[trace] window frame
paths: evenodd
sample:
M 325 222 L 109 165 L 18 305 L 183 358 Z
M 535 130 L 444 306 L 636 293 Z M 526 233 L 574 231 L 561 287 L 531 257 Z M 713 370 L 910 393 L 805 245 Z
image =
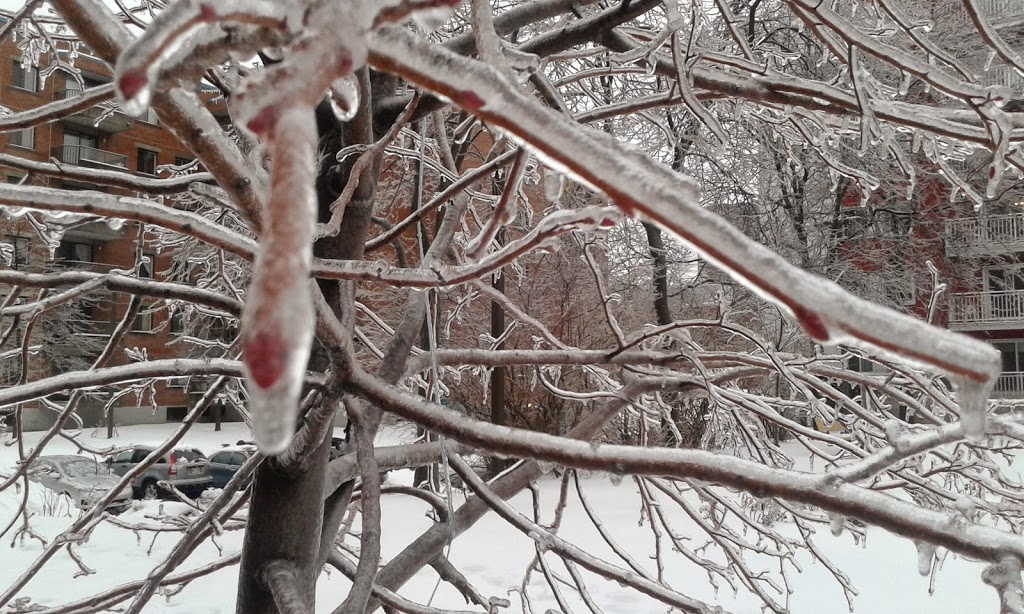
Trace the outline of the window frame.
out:
M 139 146 L 141 147 L 137 147 L 136 156 L 136 173 L 141 175 L 153 177 L 157 175 L 158 155 L 158 151 Z M 144 155 L 152 155 L 152 172 L 143 169 L 143 165 Z
M 96 263 L 95 257 L 96 247 L 94 244 L 82 241 L 78 241 L 63 239 L 59 245 L 55 257 L 58 264 L 73 263 Z M 88 247 L 89 254 L 87 260 L 78 259 L 77 249 L 71 246 L 83 246 Z M 75 256 L 75 258 L 69 258 L 68 255 Z
M 23 65 L 20 58 L 14 58 L 12 61 L 12 70 L 11 87 L 20 91 L 36 94 L 39 94 L 39 70 L 37 66 L 30 66 L 26 69 Z M 31 85 L 24 81 L 26 76 L 31 76 Z M 18 76 L 22 76 L 22 81 L 20 84 Z
M 10 132 L 8 134 L 8 145 L 14 147 L 22 149 L 35 151 L 35 127 L 33 126 Z M 29 144 L 25 144 L 26 134 Z
M 151 334 L 155 332 L 155 321 L 153 308 L 155 304 L 147 305 L 143 304 L 133 320 L 130 329 L 132 333 L 141 334 Z
M 28 266 L 29 262 L 29 254 L 31 250 L 31 243 L 29 238 L 17 235 L 5 235 L 0 238 L 0 243 L 6 243 L 14 247 L 14 258 L 10 266 L 14 270 L 21 270 Z

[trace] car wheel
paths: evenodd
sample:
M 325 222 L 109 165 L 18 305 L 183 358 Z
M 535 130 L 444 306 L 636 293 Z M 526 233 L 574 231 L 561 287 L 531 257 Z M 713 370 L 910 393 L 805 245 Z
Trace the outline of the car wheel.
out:
M 152 480 L 144 482 L 141 489 L 141 498 L 144 500 L 156 500 L 159 496 L 159 490 L 156 482 Z

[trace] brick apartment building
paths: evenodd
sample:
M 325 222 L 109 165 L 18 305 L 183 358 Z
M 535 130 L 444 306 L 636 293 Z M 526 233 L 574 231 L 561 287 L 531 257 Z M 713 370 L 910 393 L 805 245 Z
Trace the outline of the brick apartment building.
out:
M 993 396 L 1002 405 L 1015 406 L 1024 396 L 1024 193 L 1017 178 L 1007 172 L 996 199 L 987 201 L 976 211 L 974 201 L 952 190 L 938 166 L 921 155 L 915 159 L 918 175 L 911 200 L 905 197 L 906 184 L 875 193 L 867 205 L 862 207 L 859 194 L 845 198 L 839 255 L 858 269 L 870 273 L 890 264 L 889 275 L 874 282 L 889 285 L 884 289 L 897 305 L 923 318 L 928 316 L 933 281 L 925 261 L 932 261 L 947 288 L 936 303 L 932 315 L 934 323 L 990 342 L 1002 353 L 1003 365 Z M 936 36 L 942 36 L 941 28 L 955 38 L 957 59 L 985 84 L 1010 86 L 1017 93 L 1024 92 L 1024 78 L 997 62 L 987 68 L 988 50 L 968 34 L 975 29 L 960 0 L 913 0 L 911 4 L 936 25 Z M 998 27 L 1001 36 L 1018 52 L 1024 51 L 1024 4 L 1016 0 L 977 0 L 976 4 Z M 978 152 L 962 161 L 948 160 L 949 167 L 971 184 L 977 194 L 984 195 L 990 154 Z M 1024 111 L 1024 100 L 1012 100 L 1004 108 L 1009 111 Z M 884 371 L 877 365 L 857 364 L 861 369 Z
M 160 165 L 184 165 L 194 159 L 190 152 L 159 124 L 153 111 L 137 119 L 120 113 L 111 101 L 44 125 L 0 135 L 0 153 L 35 162 L 56 162 L 70 168 L 104 169 L 157 178 Z M 100 221 L 71 228 L 49 246 L 27 220 L 0 209 L 0 245 L 7 253 L 0 265 L 34 272 L 64 268 L 105 272 L 114 269 L 134 268 L 139 227 L 131 222 L 115 228 Z M 84 90 L 110 82 L 112 74 L 106 65 L 80 48 L 74 63 L 79 70 L 82 82 L 60 69 L 49 72 L 48 59 L 44 55 L 38 67 L 22 67 L 22 53 L 9 38 L 0 43 L 0 106 L 15 112 L 32 109 L 48 102 L 81 95 Z M 98 352 L 107 336 L 127 311 L 128 297 L 123 294 L 100 294 L 95 300 L 75 302 L 73 334 L 57 342 L 63 358 L 81 355 L 83 362 Z M 115 402 L 114 421 L 118 424 L 179 421 L 197 397 L 184 379 L 158 383 L 152 405 L 147 397 L 139 408 L 134 394 Z M 150 359 L 168 358 L 179 353 L 173 344 L 181 327 L 161 303 L 153 309 L 144 304 L 122 346 L 144 349 Z M 79 190 L 96 190 L 124 194 L 129 192 L 73 181 L 58 175 L 33 174 L 7 158 L 0 162 L 0 181 Z M 155 245 L 146 245 L 139 275 L 159 278 L 174 255 L 157 252 Z M 78 413 L 88 427 L 104 423 L 104 395 L 99 394 L 80 404 Z M 40 429 L 52 423 L 53 412 L 34 405 L 23 408 L 23 424 L 26 429 Z M 33 357 L 27 367 L 34 380 L 62 370 L 51 360 Z M 20 373 L 20 362 L 8 360 L 0 362 L 0 387 Z M 120 350 L 109 364 L 124 364 L 128 359 Z M 211 108 L 221 117 L 227 117 L 222 103 Z M 0 286 L 0 301 L 11 289 Z M 10 17 L 0 13 L 0 24 Z M 10 350 L 16 339 L 1 349 Z

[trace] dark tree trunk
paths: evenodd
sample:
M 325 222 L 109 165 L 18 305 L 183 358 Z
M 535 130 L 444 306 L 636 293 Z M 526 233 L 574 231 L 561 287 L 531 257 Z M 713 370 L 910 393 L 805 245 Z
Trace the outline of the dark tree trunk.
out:
M 309 459 L 308 470 L 298 476 L 281 474 L 272 462 L 265 462 L 257 469 L 243 547 L 235 612 L 249 614 L 278 614 L 278 609 L 262 576 L 267 563 L 283 559 L 293 564 L 296 572 L 296 592 L 303 599 L 306 611 L 313 612 L 315 600 L 315 582 L 319 571 L 316 567 L 318 557 L 323 509 L 323 478 L 328 460 L 329 436 L 318 447 Z
M 643 222 L 648 242 L 649 251 L 652 259 L 653 267 L 653 287 L 655 296 L 654 303 L 657 321 L 660 326 L 669 325 L 673 320 L 669 307 L 668 286 L 667 280 L 668 272 L 664 240 L 660 228 L 647 222 Z
M 277 470 L 271 461 L 260 466 L 252 485 L 253 492 L 239 572 L 239 587 L 235 610 L 240 614 L 280 614 L 261 575 L 269 562 L 283 559 L 295 565 L 297 589 L 308 612 L 314 611 L 316 579 L 320 572 L 318 563 L 324 516 L 324 478 L 330 447 L 329 434 L 309 457 L 305 472 L 285 474 Z M 320 257 L 353 260 L 362 260 L 366 237 L 370 225 L 377 164 L 371 164 L 365 171 L 344 215 L 341 232 L 335 237 L 326 238 L 314 244 L 314 254 Z M 321 151 L 337 151 L 347 144 L 369 144 L 373 142 L 371 122 L 369 82 L 365 68 L 361 74 L 361 109 L 352 121 L 344 125 L 338 123 L 328 103 L 321 103 L 316 111 Z M 324 163 L 317 179 L 317 192 L 320 222 L 330 221 L 330 206 L 345 187 L 351 165 L 344 167 Z M 317 281 L 319 288 L 343 325 L 354 320 L 350 298 L 355 289 L 352 282 Z M 310 369 L 322 371 L 329 366 L 330 358 L 323 346 L 315 345 L 310 361 Z M 343 501 L 336 502 L 342 509 L 348 505 L 346 495 Z M 348 283 L 349 293 L 342 292 L 344 283 Z
M 489 384 L 490 389 L 491 423 L 498 425 L 505 425 L 507 421 L 505 402 L 505 367 L 500 365 L 492 368 Z M 491 300 L 491 335 L 496 338 L 502 335 L 505 329 L 505 314 L 502 306 L 496 301 Z M 490 457 L 490 471 L 492 475 L 496 475 L 506 468 L 506 460 L 498 457 Z M 492 286 L 495 290 L 504 293 L 505 287 L 505 277 L 500 269 L 492 276 Z M 504 343 L 500 343 L 497 349 L 504 349 Z

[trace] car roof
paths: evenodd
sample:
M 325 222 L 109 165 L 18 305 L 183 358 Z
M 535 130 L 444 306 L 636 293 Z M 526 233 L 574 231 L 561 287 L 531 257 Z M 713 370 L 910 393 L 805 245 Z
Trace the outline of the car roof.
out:
M 59 462 L 73 460 L 91 460 L 95 462 L 95 459 L 89 456 L 81 455 L 44 455 L 46 456 L 41 456 L 36 459 L 38 461 L 44 461 Z
M 257 450 L 256 446 L 247 444 L 239 445 L 229 445 L 211 452 L 211 456 L 223 452 L 240 452 L 248 454 L 252 454 Z
M 143 450 L 152 451 L 157 449 L 163 445 L 162 441 L 161 443 L 151 444 L 147 443 L 139 444 L 135 444 L 127 447 L 122 451 L 135 450 Z M 186 450 L 203 452 L 197 446 L 184 444 L 180 444 L 172 447 L 170 451 L 172 452 L 176 450 Z

